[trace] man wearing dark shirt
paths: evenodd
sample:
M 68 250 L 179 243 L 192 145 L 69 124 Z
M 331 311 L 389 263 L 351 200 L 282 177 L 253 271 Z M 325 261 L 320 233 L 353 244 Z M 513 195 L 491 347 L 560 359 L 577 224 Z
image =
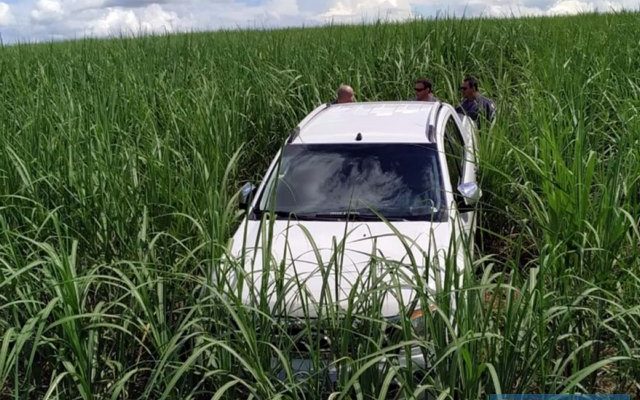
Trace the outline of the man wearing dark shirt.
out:
M 460 88 L 463 98 L 463 99 L 459 106 L 455 108 L 457 112 L 468 116 L 480 126 L 480 119 L 485 119 L 490 122 L 494 120 L 496 108 L 494 101 L 481 95 L 478 90 L 478 80 L 472 76 L 466 76 Z

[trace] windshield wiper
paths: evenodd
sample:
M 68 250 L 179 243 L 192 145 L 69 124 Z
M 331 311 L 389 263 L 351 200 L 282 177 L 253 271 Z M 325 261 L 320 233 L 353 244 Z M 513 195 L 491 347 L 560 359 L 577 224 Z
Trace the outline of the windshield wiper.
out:
M 276 216 L 276 219 L 293 220 L 314 220 L 315 214 L 311 213 L 297 213 L 292 211 L 282 210 L 265 210 L 255 209 L 253 212 L 256 218 L 259 219 L 266 214 L 268 215 L 272 213 Z
M 392 222 L 416 220 L 427 220 L 434 214 L 406 215 L 378 215 L 368 210 L 365 212 L 355 210 L 349 211 L 331 211 L 314 213 L 312 212 L 297 212 L 285 210 L 263 210 L 255 209 L 253 213 L 258 220 L 265 214 L 273 213 L 276 219 L 283 220 L 316 221 L 343 221 L 347 220 L 352 221 L 388 221 Z
M 362 212 L 355 210 L 351 211 L 338 211 L 318 213 L 314 214 L 318 218 L 333 218 L 337 220 L 342 220 L 347 219 L 355 221 L 382 221 L 383 219 L 389 221 L 402 221 L 405 219 L 393 216 L 389 217 L 383 215 L 382 218 L 378 215 L 374 213 L 370 212 Z

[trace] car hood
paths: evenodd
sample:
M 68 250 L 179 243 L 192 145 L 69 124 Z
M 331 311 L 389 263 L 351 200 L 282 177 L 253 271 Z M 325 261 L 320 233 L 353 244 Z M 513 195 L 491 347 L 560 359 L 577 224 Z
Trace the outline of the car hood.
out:
M 351 304 L 361 302 L 376 296 L 383 296 L 381 312 L 383 316 L 397 316 L 403 306 L 407 307 L 414 297 L 416 288 L 423 290 L 435 290 L 437 281 L 441 274 L 438 265 L 444 265 L 444 253 L 449 247 L 452 233 L 451 224 L 420 221 L 395 222 L 391 225 L 384 222 L 274 221 L 271 228 L 269 222 L 245 220 L 234 236 L 231 249 L 235 259 L 244 260 L 243 300 L 247 305 L 267 296 L 272 312 L 281 312 L 291 316 L 303 316 L 316 317 L 322 305 L 345 309 Z M 420 286 L 421 278 L 428 273 L 427 283 Z

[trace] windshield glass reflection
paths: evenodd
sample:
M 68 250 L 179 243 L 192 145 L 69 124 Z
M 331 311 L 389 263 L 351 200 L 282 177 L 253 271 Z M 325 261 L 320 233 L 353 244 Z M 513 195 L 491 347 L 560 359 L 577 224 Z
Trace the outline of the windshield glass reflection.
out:
M 436 220 L 444 202 L 440 172 L 435 145 L 427 144 L 325 144 L 321 145 L 289 145 L 284 149 L 279 170 L 272 175 L 260 203 L 260 209 L 274 210 L 285 216 L 292 213 L 297 216 L 332 215 L 353 213 L 358 215 L 379 213 L 388 218 L 420 219 Z

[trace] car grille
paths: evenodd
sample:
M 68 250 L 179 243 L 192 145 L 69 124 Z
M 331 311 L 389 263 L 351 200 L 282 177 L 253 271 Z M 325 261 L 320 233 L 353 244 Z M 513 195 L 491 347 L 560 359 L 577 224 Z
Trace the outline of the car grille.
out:
M 341 334 L 340 329 L 328 329 L 320 327 L 315 321 L 306 322 L 302 320 L 292 320 L 283 321 L 283 325 L 273 328 L 272 344 L 283 351 L 300 355 L 312 353 L 316 354 L 323 358 L 330 358 L 339 354 L 341 356 L 353 355 L 357 353 L 357 347 L 365 345 L 372 340 L 379 343 L 384 347 L 391 346 L 401 341 L 403 337 L 400 327 L 390 324 L 386 326 L 384 332 L 378 333 L 384 336 L 381 341 L 379 337 L 373 338 L 366 336 L 365 332 L 370 331 L 355 323 L 350 332 L 344 332 L 344 327 Z

